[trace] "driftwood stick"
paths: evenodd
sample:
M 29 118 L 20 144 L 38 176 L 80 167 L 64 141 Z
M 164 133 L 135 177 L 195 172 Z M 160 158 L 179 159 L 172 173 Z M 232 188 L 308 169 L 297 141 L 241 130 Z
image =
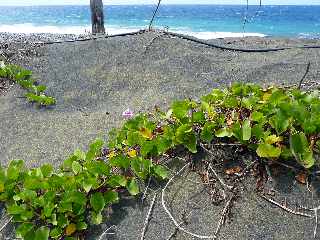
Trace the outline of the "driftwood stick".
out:
M 145 238 L 145 234 L 147 230 L 150 220 L 154 207 L 157 195 L 157 193 L 155 193 L 151 203 L 150 206 L 149 210 L 145 219 L 144 225 L 141 236 L 141 240 L 144 240 Z
M 195 234 L 187 230 L 180 226 L 181 224 L 180 225 L 174 217 L 173 217 L 171 213 L 168 209 L 165 202 L 165 194 L 166 190 L 175 177 L 181 174 L 184 170 L 186 168 L 191 164 L 189 163 L 188 163 L 182 167 L 175 175 L 171 177 L 165 186 L 162 190 L 162 194 L 161 199 L 162 206 L 166 213 L 167 213 L 171 220 L 174 224 L 177 229 L 187 234 L 196 238 L 203 239 L 213 239 L 215 238 L 214 234 L 213 236 L 208 236 Z

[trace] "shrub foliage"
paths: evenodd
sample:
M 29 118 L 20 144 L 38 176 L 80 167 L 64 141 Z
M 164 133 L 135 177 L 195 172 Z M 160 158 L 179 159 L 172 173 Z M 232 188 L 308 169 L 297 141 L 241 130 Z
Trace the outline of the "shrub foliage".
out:
M 286 89 L 271 87 L 266 89 L 254 84 L 236 83 L 224 90 L 215 89 L 198 102 L 191 100 L 175 101 L 166 113 L 158 109 L 151 113 L 138 115 L 126 121 L 121 128 L 112 130 L 107 144 L 99 139 L 90 144 L 88 152 L 77 150 L 55 171 L 51 165 L 44 165 L 38 168 L 27 169 L 22 160 L 12 161 L 8 167 L 0 169 L 0 201 L 4 202 L 8 213 L 17 225 L 16 234 L 18 238 L 39 240 L 56 239 L 80 239 L 90 224 L 100 224 L 103 220 L 103 211 L 119 200 L 119 193 L 125 189 L 132 195 L 137 195 L 140 191 L 138 182 L 146 180 L 150 176 L 164 180 L 169 176 L 165 167 L 158 164 L 160 157 L 165 153 L 173 150 L 178 146 L 184 146 L 187 151 L 196 153 L 200 144 L 210 143 L 214 140 L 242 144 L 255 151 L 259 157 L 271 160 L 284 159 L 297 162 L 305 169 L 309 169 L 318 164 L 315 157 L 320 152 L 320 100 L 318 91 L 306 92 L 295 89 Z
M 10 64 L 7 65 L 2 62 L 0 62 L 0 77 L 10 79 L 10 80 L 15 82 L 28 91 L 25 95 L 28 101 L 32 103 L 36 103 L 39 107 L 46 107 L 52 105 L 54 105 L 56 102 L 55 98 L 48 96 L 44 93 L 46 91 L 47 87 L 43 85 L 36 85 L 34 80 L 32 78 L 32 71 L 28 70 L 16 65 Z

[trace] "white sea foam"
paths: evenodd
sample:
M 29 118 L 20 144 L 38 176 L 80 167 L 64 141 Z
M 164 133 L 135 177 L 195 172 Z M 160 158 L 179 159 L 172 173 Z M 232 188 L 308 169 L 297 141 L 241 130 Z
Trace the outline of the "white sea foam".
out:
M 77 35 L 89 33 L 91 30 L 91 26 L 37 26 L 30 23 L 23 24 L 5 25 L 0 25 L 0 32 L 19 33 L 29 34 L 34 33 L 43 33 L 64 34 L 75 34 Z M 183 29 L 172 29 L 172 31 L 179 33 L 193 36 L 200 39 L 210 39 L 236 37 L 246 37 L 250 36 L 265 37 L 266 35 L 259 33 L 246 33 L 224 32 L 209 32 L 207 31 L 197 32 L 187 29 Z M 109 35 L 116 34 L 137 31 L 140 29 L 136 27 L 120 27 L 114 26 L 108 27 L 107 25 L 106 30 Z
M 63 34 L 73 34 L 77 35 L 90 33 L 91 31 L 91 26 L 87 25 L 87 26 L 39 26 L 29 23 L 26 23 L 24 24 L 4 25 L 0 25 L 0 32 L 17 33 L 30 34 L 34 33 L 38 34 L 42 33 Z M 131 27 L 125 28 L 127 27 L 118 28 L 120 27 L 106 27 L 106 32 L 111 35 L 112 34 L 117 34 L 136 31 L 140 30 L 137 28 Z
M 82 27 L 84 26 L 37 26 L 30 23 L 26 23 L 24 24 L 3 25 L 0 25 L 0 32 L 19 33 L 29 34 L 32 33 L 43 33 L 64 34 L 75 34 L 79 35 L 80 34 L 84 34 L 89 31 L 90 31 L 90 27 L 88 26 Z
M 226 32 L 198 32 L 182 31 L 178 31 L 176 32 L 180 33 L 193 36 L 199 39 L 205 39 L 203 40 L 211 39 L 224 38 L 228 38 L 237 37 L 235 38 L 244 37 L 254 36 L 259 37 L 266 37 L 267 35 L 259 33 L 244 33 Z

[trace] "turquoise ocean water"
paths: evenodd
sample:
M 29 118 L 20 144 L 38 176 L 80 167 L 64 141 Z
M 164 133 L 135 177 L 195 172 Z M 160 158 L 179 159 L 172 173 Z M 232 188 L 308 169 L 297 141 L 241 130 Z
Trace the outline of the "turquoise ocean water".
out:
M 271 36 L 290 37 L 313 38 L 320 38 L 320 6 L 249 6 L 249 9 L 245 6 L 217 5 L 162 5 L 155 23 L 158 28 L 169 28 L 169 30 L 188 34 L 205 39 L 221 37 L 244 36 Z M 37 7 L 0 7 L 0 32 L 33 33 L 69 33 L 80 34 L 90 31 L 90 12 L 88 6 L 39 6 Z M 122 6 L 105 6 L 106 21 L 107 31 L 109 34 L 132 31 L 147 27 L 155 6 L 147 5 L 138 5 Z

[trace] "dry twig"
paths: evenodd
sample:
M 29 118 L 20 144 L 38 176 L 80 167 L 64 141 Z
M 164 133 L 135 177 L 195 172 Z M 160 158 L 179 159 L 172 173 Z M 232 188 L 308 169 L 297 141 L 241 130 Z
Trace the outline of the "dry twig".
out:
M 144 225 L 141 236 L 141 240 L 144 240 L 145 238 L 145 234 L 147 230 L 149 223 L 154 207 L 157 195 L 157 193 L 155 193 L 150 206 L 149 210 L 145 219 Z
M 237 177 L 239 178 L 244 177 L 249 173 L 252 168 L 257 162 L 258 161 L 254 161 L 252 162 L 245 167 L 242 171 Z
M 201 143 L 200 144 L 201 148 L 206 152 L 211 155 L 214 155 L 214 153 L 212 152 Z
M 218 225 L 215 232 L 216 237 L 217 237 L 221 229 L 221 228 L 225 222 L 226 216 L 230 208 L 230 206 L 233 200 L 234 196 L 232 196 L 228 201 L 225 206 L 222 212 L 221 217 L 219 221 Z
M 170 235 L 167 239 L 167 240 L 171 240 L 174 236 L 175 237 L 179 230 L 177 227 L 175 227 L 174 232 L 171 234 Z M 190 214 L 194 211 L 190 211 L 188 215 L 186 216 L 183 215 L 182 218 L 186 218 L 190 215 L 192 215 Z M 180 225 L 186 222 L 186 219 L 185 219 L 178 224 Z
M 177 235 L 179 229 L 176 227 L 174 231 L 167 239 L 168 240 L 170 240 Z
M 178 223 L 166 206 L 164 198 L 165 198 L 165 192 L 168 187 L 175 177 L 181 174 L 184 170 L 186 168 L 191 165 L 188 163 L 182 167 L 175 175 L 171 177 L 165 186 L 162 190 L 162 195 L 161 200 L 162 206 L 170 218 L 172 222 L 173 222 L 177 229 L 187 234 L 196 238 L 203 239 L 213 239 L 215 238 L 214 234 L 213 236 L 208 236 L 195 234 L 187 230 L 180 226 L 181 224 Z
M 313 211 L 314 213 L 315 220 L 314 233 L 314 238 L 316 238 L 318 225 L 318 210 L 320 210 L 320 206 L 313 208 L 308 208 L 303 206 L 299 206 L 299 208 L 300 208 L 307 211 Z
M 239 143 L 216 143 L 211 145 L 215 146 L 243 146 L 243 144 Z
M 152 39 L 145 47 L 145 49 L 143 53 L 144 54 L 146 54 L 149 49 L 154 42 L 159 38 L 163 36 L 164 34 L 165 33 L 161 32 L 154 37 Z
M 222 178 L 220 177 L 219 176 L 216 172 L 212 167 L 210 163 L 208 166 L 208 167 L 213 173 L 215 176 L 219 181 L 223 188 L 228 188 L 226 189 L 230 191 L 235 187 L 226 184 Z
M 259 196 L 267 201 L 284 210 L 292 214 L 305 217 L 312 218 L 313 218 L 313 216 L 302 212 L 295 211 L 277 202 L 276 201 L 269 198 L 261 194 L 258 194 L 258 196 Z
M 316 208 L 314 209 L 315 221 L 314 233 L 314 237 L 315 239 L 317 234 L 318 220 L 318 208 Z
M 0 233 L 4 230 L 2 229 L 6 229 L 4 228 L 12 221 L 13 217 L 10 217 L 8 221 L 0 228 Z
M 106 235 L 112 235 L 116 233 L 108 233 L 109 230 L 117 227 L 114 225 L 113 225 L 110 227 L 102 233 L 98 239 L 98 240 L 102 240 L 102 238 Z
M 151 182 L 151 177 L 149 177 L 147 185 L 145 188 L 144 193 L 143 191 L 143 195 L 141 199 L 142 203 L 142 205 L 147 195 L 148 190 Z

